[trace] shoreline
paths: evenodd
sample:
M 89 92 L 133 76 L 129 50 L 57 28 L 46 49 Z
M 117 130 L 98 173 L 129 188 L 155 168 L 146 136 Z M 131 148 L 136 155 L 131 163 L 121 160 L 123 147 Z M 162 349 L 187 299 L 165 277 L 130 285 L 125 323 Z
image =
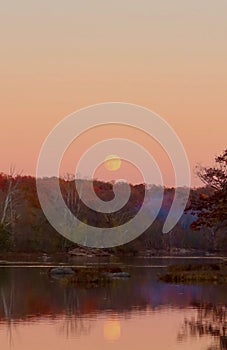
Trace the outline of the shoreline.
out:
M 75 255 L 73 256 L 66 253 L 59 253 L 51 254 L 47 255 L 46 253 L 16 253 L 14 256 L 14 253 L 7 253 L 5 254 L 0 254 L 0 267 L 44 267 L 67 266 L 76 266 L 80 265 L 80 262 L 84 262 L 82 266 L 92 264 L 93 266 L 92 260 L 95 260 L 93 264 L 120 264 L 122 259 L 126 259 L 153 260 L 160 260 L 164 259 L 169 260 L 191 260 L 218 261 L 223 262 L 227 261 L 227 257 L 219 255 L 211 256 L 202 256 L 204 255 L 192 256 L 185 255 L 179 256 L 174 255 L 152 256 L 133 256 L 123 255 L 105 256 Z M 75 260 L 79 261 L 77 264 Z

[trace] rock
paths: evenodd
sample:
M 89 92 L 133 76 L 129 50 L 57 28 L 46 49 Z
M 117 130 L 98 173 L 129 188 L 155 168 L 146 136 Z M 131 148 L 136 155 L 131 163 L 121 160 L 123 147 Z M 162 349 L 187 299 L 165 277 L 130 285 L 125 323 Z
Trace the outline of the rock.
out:
M 109 272 L 105 274 L 107 277 L 112 278 L 127 278 L 131 277 L 129 273 L 125 272 L 117 272 L 111 273 Z
M 39 259 L 43 261 L 43 262 L 47 262 L 51 260 L 51 256 L 50 258 L 45 252 Z
M 70 267 L 55 267 L 57 268 L 52 268 L 49 273 L 51 274 L 49 275 L 73 275 L 75 274 L 74 270 Z
M 72 256 L 77 256 L 94 257 L 108 257 L 112 255 L 110 253 L 106 251 L 101 249 L 97 249 L 86 247 L 77 247 L 67 253 Z

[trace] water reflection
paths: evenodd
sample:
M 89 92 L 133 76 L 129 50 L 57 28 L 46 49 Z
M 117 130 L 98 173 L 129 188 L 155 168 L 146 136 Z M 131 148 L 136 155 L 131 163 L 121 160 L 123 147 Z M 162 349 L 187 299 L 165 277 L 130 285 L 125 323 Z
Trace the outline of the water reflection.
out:
M 220 286 L 214 285 L 200 286 L 170 285 L 157 281 L 156 276 L 163 269 L 159 267 L 153 268 L 130 266 L 129 271 L 132 277 L 122 281 L 116 280 L 113 285 L 88 289 L 80 287 L 69 286 L 59 281 L 54 281 L 49 278 L 45 268 L 0 268 L 0 342 L 4 350 L 12 348 L 16 350 L 48 349 L 52 346 L 56 350 L 66 348 L 70 350 L 76 347 L 88 350 L 94 349 L 94 341 L 100 350 L 106 349 L 109 342 L 119 350 L 123 350 L 128 347 L 132 350 L 138 350 L 141 339 L 147 344 L 143 346 L 143 350 L 151 349 L 151 342 L 156 350 L 163 350 L 167 345 L 173 350 L 190 348 L 190 350 L 211 349 L 210 344 L 216 349 L 224 348 L 223 338 L 226 333 L 226 304 L 227 286 Z M 50 346 L 45 347 L 47 338 Z M 165 263 L 156 262 L 159 266 Z M 35 337 L 37 344 L 33 344 Z
M 59 330 L 60 334 L 64 334 L 67 338 L 71 336 L 79 336 L 82 334 L 89 334 L 89 332 L 91 328 L 91 322 L 85 317 L 80 317 L 82 316 L 82 312 L 80 303 L 80 299 L 75 288 L 65 288 L 64 291 L 64 301 L 65 309 L 64 307 L 65 312 L 60 325 Z
M 181 330 L 178 335 L 178 340 L 182 341 L 189 337 L 202 337 L 205 335 L 211 335 L 214 339 L 214 343 L 207 349 L 227 349 L 227 305 L 217 305 L 210 303 L 194 303 L 193 305 L 197 310 L 197 316 L 189 319 L 185 317 L 184 324 Z
M 15 291 L 13 282 L 11 280 L 11 283 L 6 287 L 8 288 L 1 287 L 0 290 L 0 294 L 3 308 L 4 316 L 4 322 L 6 326 L 7 332 L 7 336 L 9 343 L 10 346 L 14 345 L 13 344 L 13 335 L 16 329 L 16 325 L 13 322 L 13 315 L 12 317 L 14 302 Z
M 103 334 L 106 340 L 111 341 L 115 341 L 119 339 L 121 334 L 121 325 L 119 320 L 107 320 L 104 322 L 103 329 Z

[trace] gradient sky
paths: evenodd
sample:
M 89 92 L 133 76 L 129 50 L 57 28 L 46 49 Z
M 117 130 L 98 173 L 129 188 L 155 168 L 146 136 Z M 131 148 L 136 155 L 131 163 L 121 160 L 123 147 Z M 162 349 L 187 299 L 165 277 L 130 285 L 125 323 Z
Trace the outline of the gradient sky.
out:
M 0 171 L 8 172 L 11 164 L 15 165 L 18 171 L 23 170 L 23 174 L 35 174 L 37 158 L 43 141 L 52 128 L 64 117 L 75 110 L 95 103 L 113 101 L 129 102 L 147 107 L 164 117 L 175 130 L 183 142 L 189 158 L 192 170 L 198 162 L 207 165 L 212 164 L 214 156 L 222 151 L 227 145 L 227 0 L 189 0 L 158 1 L 148 0 L 134 1 L 124 0 L 104 1 L 70 0 L 66 1 L 54 0 L 29 0 L 1 2 L 0 21 L 0 105 L 1 126 Z M 163 164 L 166 185 L 174 185 L 172 178 Z M 192 174 L 192 185 L 200 185 L 199 180 Z

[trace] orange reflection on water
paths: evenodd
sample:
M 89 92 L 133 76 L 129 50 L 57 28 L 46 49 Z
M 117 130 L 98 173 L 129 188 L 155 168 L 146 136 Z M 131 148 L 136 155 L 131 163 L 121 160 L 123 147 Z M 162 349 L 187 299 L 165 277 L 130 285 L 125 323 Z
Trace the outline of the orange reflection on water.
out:
M 123 350 L 127 349 L 132 350 L 163 350 L 168 348 L 168 350 L 207 350 L 213 341 L 211 336 L 197 337 L 189 337 L 180 342 L 177 336 L 186 318 L 196 317 L 196 311 L 189 309 L 183 309 L 159 308 L 158 310 L 146 312 L 137 312 L 126 315 L 117 319 L 115 315 L 96 314 L 91 317 L 86 317 L 82 319 L 77 319 L 72 315 L 70 319 L 64 317 L 53 319 L 38 319 L 31 322 L 18 322 L 14 323 L 10 333 L 6 322 L 0 325 L 0 338 L 1 350 L 61 350 L 73 350 L 77 349 L 82 350 L 106 350 L 110 349 L 115 350 Z M 62 332 L 63 327 L 66 331 L 65 322 L 69 322 L 67 329 L 74 330 L 71 332 Z M 76 327 L 72 326 L 74 322 L 83 323 Z M 85 327 L 88 322 L 89 327 Z M 79 332 L 74 331 L 79 330 Z
M 119 321 L 117 320 L 108 320 L 104 322 L 103 331 L 104 338 L 109 341 L 115 341 L 119 339 L 121 335 L 121 326 Z

